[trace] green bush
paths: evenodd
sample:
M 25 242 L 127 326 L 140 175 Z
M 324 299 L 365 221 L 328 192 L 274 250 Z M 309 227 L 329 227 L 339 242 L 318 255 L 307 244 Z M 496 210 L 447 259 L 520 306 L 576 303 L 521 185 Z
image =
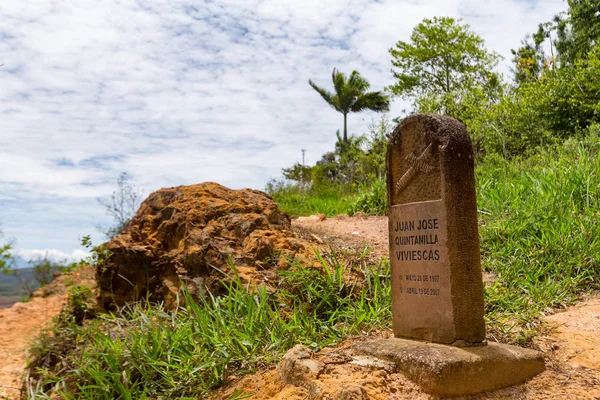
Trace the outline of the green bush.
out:
M 387 195 L 386 180 L 383 178 L 379 178 L 367 183 L 368 184 L 361 185 L 361 189 L 357 198 L 350 208 L 350 213 L 353 214 L 360 211 L 368 215 L 385 215 L 387 211 Z
M 59 274 L 65 270 L 64 262 L 58 262 L 52 261 L 46 257 L 41 257 L 36 260 L 33 260 L 28 263 L 33 267 L 33 278 L 36 280 L 40 287 L 42 287 L 48 284 L 54 280 L 55 274 Z

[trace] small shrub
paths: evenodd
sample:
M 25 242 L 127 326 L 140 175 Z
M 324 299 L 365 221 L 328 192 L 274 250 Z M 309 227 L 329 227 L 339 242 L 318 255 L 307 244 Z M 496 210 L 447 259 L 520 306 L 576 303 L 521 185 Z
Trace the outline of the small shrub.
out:
M 368 215 L 385 215 L 387 211 L 387 193 L 386 182 L 384 178 L 379 178 L 371 181 L 364 185 L 361 185 L 361 189 L 357 198 L 350 208 L 350 214 L 354 214 L 357 212 L 363 212 Z
M 45 286 L 54 280 L 56 274 L 60 274 L 65 270 L 64 263 L 60 262 L 51 261 L 46 255 L 28 263 L 33 266 L 33 278 L 36 280 L 40 287 L 44 287 Z
M 95 312 L 94 307 L 90 305 L 93 295 L 90 289 L 84 286 L 74 286 L 69 292 L 67 303 L 67 307 L 68 313 L 73 317 L 75 324 L 80 325 L 85 320 L 94 316 Z

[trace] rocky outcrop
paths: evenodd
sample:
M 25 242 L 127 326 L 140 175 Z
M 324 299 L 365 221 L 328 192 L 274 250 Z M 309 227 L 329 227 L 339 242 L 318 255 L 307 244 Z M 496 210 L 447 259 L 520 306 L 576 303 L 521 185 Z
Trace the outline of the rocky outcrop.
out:
M 207 291 L 215 293 L 223 289 L 221 282 L 228 275 L 233 276 L 232 264 L 244 281 L 267 281 L 278 269 L 286 266 L 290 257 L 308 258 L 311 244 L 296 237 L 291 231 L 290 218 L 278 208 L 275 202 L 263 192 L 248 189 L 232 190 L 218 184 L 210 182 L 196 185 L 162 189 L 151 194 L 142 204 L 139 210 L 120 236 L 107 243 L 106 247 L 112 254 L 106 262 L 98 265 L 96 276 L 100 293 L 100 302 L 106 308 L 114 304 L 121 305 L 127 302 L 146 298 L 152 301 L 164 301 L 167 308 L 174 308 L 181 299 L 181 288 L 184 284 L 192 294 L 201 295 Z

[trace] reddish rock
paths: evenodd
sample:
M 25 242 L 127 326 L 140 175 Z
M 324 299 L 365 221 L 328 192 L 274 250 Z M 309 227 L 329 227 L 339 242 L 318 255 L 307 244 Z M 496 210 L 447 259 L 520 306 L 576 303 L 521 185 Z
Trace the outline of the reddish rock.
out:
M 142 204 L 137 213 L 120 236 L 107 243 L 106 247 L 112 254 L 108 261 L 98 266 L 96 271 L 101 303 L 106 308 L 113 304 L 121 305 L 127 302 L 147 298 L 152 301 L 164 301 L 167 308 L 174 308 L 180 299 L 182 283 L 194 294 L 200 295 L 208 290 L 214 293 L 224 289 L 221 282 L 227 275 L 234 276 L 230 263 L 240 267 L 242 278 L 246 280 L 259 281 L 273 275 L 273 270 L 286 267 L 289 257 L 303 257 L 310 255 L 310 244 L 295 237 L 291 231 L 290 218 L 278 208 L 275 202 L 263 192 L 248 189 L 232 190 L 215 183 L 209 182 L 196 185 L 162 189 L 151 194 Z

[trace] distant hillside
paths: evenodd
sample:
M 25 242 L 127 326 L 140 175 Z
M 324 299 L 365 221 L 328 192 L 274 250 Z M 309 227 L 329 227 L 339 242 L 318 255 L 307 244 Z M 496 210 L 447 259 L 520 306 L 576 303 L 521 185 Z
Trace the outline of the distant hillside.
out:
M 30 268 L 30 264 L 23 258 L 17 255 L 12 254 L 13 268 L 16 269 L 26 269 Z
M 26 296 L 30 293 L 24 288 L 28 287 L 36 289 L 39 287 L 33 276 L 33 268 L 20 268 L 15 270 L 13 274 L 0 273 L 0 308 L 6 308 L 19 301 L 24 296 Z

